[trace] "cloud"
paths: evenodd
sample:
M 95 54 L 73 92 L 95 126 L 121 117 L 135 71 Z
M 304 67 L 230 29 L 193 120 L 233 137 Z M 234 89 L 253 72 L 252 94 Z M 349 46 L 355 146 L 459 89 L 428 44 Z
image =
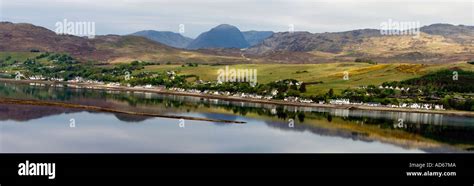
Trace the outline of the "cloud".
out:
M 471 1 L 465 0 L 456 0 L 452 1 L 444 0 L 416 0 L 412 1 L 386 0 L 379 1 L 371 0 L 356 1 L 352 0 L 225 0 L 202 0 L 198 1 L 184 0 L 79 0 L 38 0 L 34 1 L 22 0 L 9 1 L 3 0 L 1 19 L 16 22 L 27 22 L 53 29 L 56 22 L 64 19 L 82 21 L 95 21 L 97 34 L 126 34 L 137 31 L 147 29 L 178 31 L 180 24 L 184 24 L 186 29 L 185 35 L 193 37 L 219 24 L 224 23 L 236 25 L 242 30 L 262 30 L 287 31 L 289 23 L 295 25 L 295 30 L 303 30 L 313 32 L 341 31 L 362 28 L 378 28 L 380 23 L 389 19 L 400 21 L 418 21 L 423 25 L 428 25 L 434 23 L 473 24 L 473 5 Z

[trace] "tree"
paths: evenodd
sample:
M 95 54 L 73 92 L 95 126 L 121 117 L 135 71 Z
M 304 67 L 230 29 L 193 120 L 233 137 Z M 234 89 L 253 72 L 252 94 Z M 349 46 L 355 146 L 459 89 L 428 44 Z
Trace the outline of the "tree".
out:
M 327 95 L 331 98 L 334 96 L 334 92 L 332 88 L 328 91 Z
M 299 89 L 299 91 L 303 93 L 306 92 L 306 84 L 304 83 L 302 83 Z
M 300 96 L 300 92 L 299 92 L 296 90 L 290 89 L 289 91 L 288 89 L 287 96 L 299 97 Z
M 297 85 L 296 84 L 292 84 L 291 86 L 290 84 L 290 89 L 295 90 L 297 90 Z
M 304 112 L 299 112 L 298 115 L 297 115 L 300 122 L 304 122 L 305 116 Z

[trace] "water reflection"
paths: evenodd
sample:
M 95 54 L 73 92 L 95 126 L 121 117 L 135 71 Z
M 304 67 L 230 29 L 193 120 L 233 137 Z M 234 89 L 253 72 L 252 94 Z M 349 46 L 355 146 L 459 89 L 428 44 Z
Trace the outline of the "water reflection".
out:
M 33 99 L 59 101 L 142 112 L 161 113 L 186 116 L 195 116 L 219 119 L 248 121 L 244 128 L 253 128 L 255 124 L 267 126 L 267 130 L 261 129 L 254 132 L 264 133 L 271 129 L 275 129 L 286 134 L 295 132 L 302 133 L 306 136 L 303 141 L 312 138 L 306 135 L 335 138 L 346 140 L 349 144 L 360 143 L 368 146 L 388 144 L 403 148 L 396 152 L 401 152 L 411 149 L 416 149 L 428 152 L 455 152 L 469 150 L 474 147 L 474 122 L 473 118 L 436 114 L 399 112 L 372 111 L 289 106 L 255 103 L 240 102 L 184 96 L 168 95 L 140 92 L 126 92 L 105 90 L 97 90 L 44 86 L 32 86 L 21 84 L 1 83 L 0 88 L 0 97 L 5 97 L 21 99 Z M 11 120 L 23 123 L 31 123 L 35 120 L 56 118 L 65 115 L 83 114 L 88 113 L 81 110 L 39 106 L 15 105 L 8 105 L 0 104 L 0 124 L 7 123 Z M 160 118 L 144 117 L 122 114 L 112 114 L 120 123 L 131 123 L 144 124 L 152 121 L 176 123 L 178 121 Z M 251 150 L 244 150 L 244 152 L 263 152 L 270 147 L 274 149 L 286 150 L 290 147 L 282 147 L 276 148 L 274 144 L 267 144 L 269 147 L 259 147 L 260 151 L 255 149 Z M 107 123 L 100 120 L 102 116 L 97 113 L 89 113 L 97 123 Z M 214 130 L 213 126 L 228 126 L 228 124 L 210 123 L 209 129 Z M 295 120 L 295 125 L 289 126 L 289 119 Z M 218 152 L 230 152 L 236 149 L 219 150 Z M 404 125 L 398 127 L 399 118 L 403 121 Z M 316 152 L 326 151 L 317 148 Z M 227 134 L 219 129 L 218 133 Z M 300 152 L 303 149 L 293 149 Z M 362 152 L 357 149 L 352 152 Z M 167 132 L 174 133 L 174 129 Z M 172 152 L 181 151 L 176 149 Z

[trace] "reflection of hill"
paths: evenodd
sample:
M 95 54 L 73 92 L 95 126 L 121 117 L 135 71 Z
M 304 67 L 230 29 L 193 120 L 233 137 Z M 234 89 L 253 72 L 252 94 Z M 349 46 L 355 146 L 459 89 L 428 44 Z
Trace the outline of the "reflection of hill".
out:
M 41 106 L 23 105 L 0 104 L 0 121 L 9 120 L 22 121 L 26 121 L 34 119 L 38 119 L 43 117 L 62 114 L 63 113 L 78 112 L 78 110 L 74 109 L 73 109 L 54 107 Z
M 415 148 L 438 152 L 448 144 L 457 149 L 465 149 L 474 147 L 474 127 L 473 119 L 437 114 L 373 111 L 299 107 L 226 101 L 183 96 L 152 94 L 117 92 L 83 89 L 60 89 L 48 87 L 38 87 L 16 84 L 0 84 L 0 94 L 5 97 L 19 97 L 26 99 L 62 101 L 67 103 L 102 107 L 134 112 L 172 114 L 196 113 L 214 119 L 237 120 L 239 116 L 243 116 L 264 122 L 269 126 L 280 130 L 307 131 L 318 135 L 338 137 L 369 142 L 375 141 L 410 148 Z M 22 121 L 69 112 L 77 112 L 81 110 L 39 106 L 15 105 L 0 105 L 0 121 L 9 119 Z M 129 122 L 140 122 L 149 118 L 122 114 L 115 114 L 118 120 Z M 407 128 L 394 128 L 394 124 L 400 117 L 407 123 Z M 295 128 L 289 128 L 287 122 L 288 118 L 295 118 Z
M 77 109 L 66 108 L 58 107 L 45 106 L 25 105 L 0 104 L 0 121 L 10 120 L 19 121 L 27 121 L 40 118 L 68 113 L 81 112 L 81 110 Z M 120 120 L 126 122 L 138 122 L 143 121 L 151 117 L 138 116 L 122 114 L 114 114 L 115 117 Z
M 114 113 L 115 117 L 121 121 L 128 122 L 138 122 L 145 121 L 147 119 L 152 118 L 150 117 L 139 116 L 131 115 L 124 114 Z
M 203 113 L 201 114 L 207 118 L 210 118 L 222 120 L 232 120 L 236 121 L 238 120 L 238 116 L 237 115 L 225 114 L 206 113 Z M 224 126 L 228 126 L 228 124 L 222 123 L 213 123 L 216 125 Z
M 328 136 L 345 138 L 360 141 L 371 142 L 375 140 L 367 137 L 370 135 L 367 133 L 363 133 L 345 130 L 334 130 L 327 128 L 319 127 L 311 125 L 303 124 L 295 124 L 294 127 L 290 128 L 288 124 L 289 123 L 270 122 L 266 121 L 265 123 L 269 126 L 275 128 L 276 128 L 287 131 L 297 131 L 302 132 L 306 131 L 323 136 Z
M 303 123 L 295 123 L 294 127 L 290 128 L 287 123 L 271 121 L 267 121 L 265 122 L 268 126 L 282 130 L 289 131 L 301 131 L 299 132 L 307 131 L 318 135 L 325 136 L 338 137 L 357 141 L 372 142 L 379 141 L 377 142 L 387 143 L 409 149 L 417 148 L 429 152 L 451 152 L 462 151 L 463 144 L 453 144 L 455 145 L 459 145 L 458 148 L 446 145 L 444 141 L 436 141 L 425 137 L 421 135 L 412 134 L 408 132 L 401 130 L 385 128 L 380 128 L 379 125 L 363 125 L 351 123 L 344 121 L 339 118 L 335 118 L 331 121 L 310 119 Z

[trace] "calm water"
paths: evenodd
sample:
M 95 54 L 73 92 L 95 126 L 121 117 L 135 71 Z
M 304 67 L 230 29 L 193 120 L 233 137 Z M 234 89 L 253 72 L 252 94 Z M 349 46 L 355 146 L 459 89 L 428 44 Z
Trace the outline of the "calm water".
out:
M 32 86 L 25 84 L 0 83 L 0 97 L 7 98 L 48 100 L 99 106 L 129 111 L 145 112 L 184 116 L 244 121 L 246 124 L 229 124 L 214 122 L 172 119 L 152 117 L 140 117 L 131 115 L 91 112 L 82 110 L 40 106 L 0 104 L 0 152 L 159 152 L 164 153 L 183 152 L 398 152 L 471 152 L 474 148 L 474 118 L 434 114 L 328 109 L 236 102 L 183 96 L 163 95 L 139 92 L 125 92 L 68 88 L 57 88 L 49 86 Z M 73 121 L 76 127 L 70 127 Z M 398 125 L 401 120 L 403 124 Z

